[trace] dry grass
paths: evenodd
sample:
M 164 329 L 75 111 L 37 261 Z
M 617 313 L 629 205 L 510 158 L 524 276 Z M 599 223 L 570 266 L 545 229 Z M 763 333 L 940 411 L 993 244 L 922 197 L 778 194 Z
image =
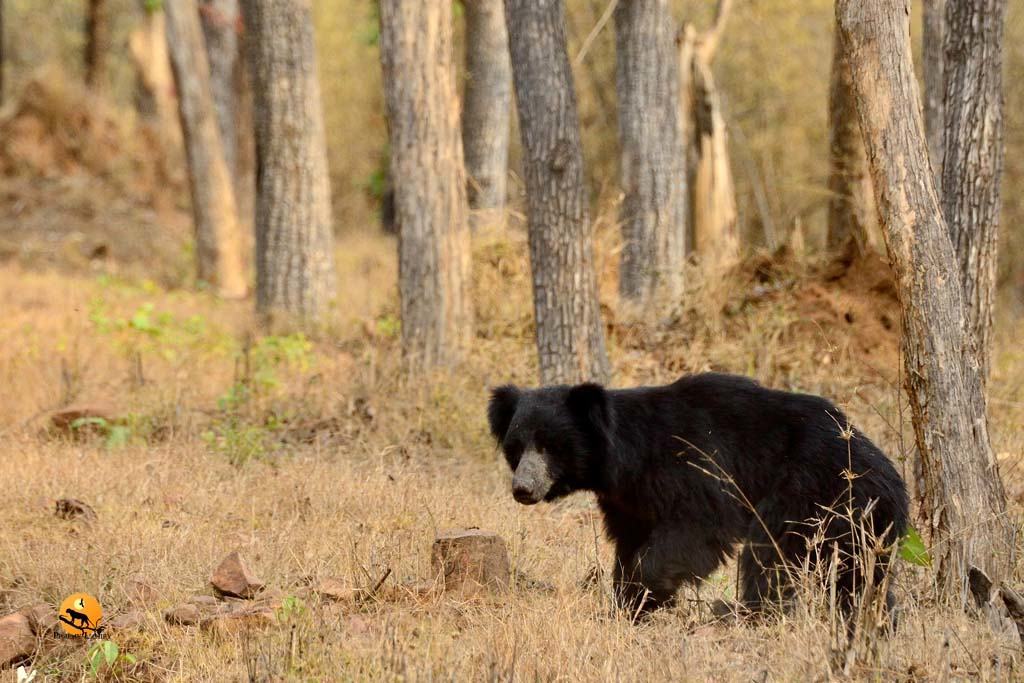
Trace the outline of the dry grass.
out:
M 509 236 L 481 236 L 476 247 L 476 293 L 479 323 L 476 349 L 461 367 L 427 377 L 408 378 L 401 371 L 395 337 L 394 243 L 386 238 L 356 235 L 340 242 L 339 323 L 316 340 L 260 337 L 246 303 L 221 302 L 205 294 L 163 290 L 152 283 L 33 270 L 10 263 L 0 272 L 0 299 L 7 305 L 0 337 L 0 385 L 5 387 L 0 478 L 9 488 L 0 536 L 0 596 L 8 609 L 82 590 L 96 594 L 109 614 L 127 609 L 126 584 L 140 574 L 162 597 L 150 605 L 151 627 L 115 638 L 142 663 L 119 674 L 126 680 L 218 680 L 448 679 L 457 680 L 824 680 L 843 677 L 844 660 L 821 609 L 804 609 L 780 622 L 745 627 L 714 622 L 705 602 L 733 594 L 734 574 L 727 568 L 673 610 L 637 627 L 608 612 L 607 587 L 583 588 L 580 582 L 597 563 L 609 569 L 610 557 L 591 498 L 580 494 L 555 505 L 524 509 L 510 499 L 506 474 L 484 430 L 486 387 L 502 381 L 534 381 L 525 249 L 516 231 Z M 694 285 L 680 320 L 665 322 L 624 319 L 614 299 L 614 231 L 606 226 L 599 235 L 602 287 L 618 384 L 663 381 L 681 372 L 711 368 L 751 373 L 765 381 L 831 395 L 892 453 L 905 452 L 906 422 L 897 403 L 894 335 L 879 340 L 878 367 L 858 339 L 858 325 L 831 324 L 828 310 L 856 289 L 833 280 L 830 301 L 813 308 L 822 270 L 811 266 L 752 264 L 717 288 Z M 1018 657 L 978 622 L 934 603 L 926 572 L 904 567 L 896 583 L 904 611 L 897 636 L 861 644 L 848 676 L 874 680 L 1011 679 L 1021 675 Z M 159 611 L 201 591 L 219 558 L 241 548 L 264 580 L 288 594 L 301 595 L 308 579 L 336 576 L 359 588 L 392 569 L 379 600 L 359 605 L 324 604 L 305 595 L 302 610 L 267 631 L 226 639 L 162 623 Z M 506 537 L 520 582 L 511 594 L 471 602 L 402 588 L 430 580 L 429 547 L 436 530 L 461 526 L 490 528 Z M 1024 368 L 1009 342 L 1021 323 L 1003 320 L 1000 327 L 1001 360 L 992 391 L 996 449 L 1015 460 L 1020 457 Z M 42 431 L 47 411 L 69 402 L 110 404 L 130 433 L 126 445 L 56 438 Z M 87 672 L 83 647 L 63 642 L 36 658 L 35 668 L 57 679 L 81 679 Z M 53 517 L 53 500 L 68 496 L 87 500 L 100 515 L 92 526 Z

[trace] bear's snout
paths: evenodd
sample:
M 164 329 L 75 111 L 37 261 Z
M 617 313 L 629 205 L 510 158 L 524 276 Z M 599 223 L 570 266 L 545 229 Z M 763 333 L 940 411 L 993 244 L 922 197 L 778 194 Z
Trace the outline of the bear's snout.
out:
M 541 454 L 534 450 L 529 450 L 524 454 L 514 472 L 512 486 L 512 491 L 514 499 L 521 504 L 530 505 L 540 502 L 550 490 L 553 483 L 548 470 L 547 464 Z

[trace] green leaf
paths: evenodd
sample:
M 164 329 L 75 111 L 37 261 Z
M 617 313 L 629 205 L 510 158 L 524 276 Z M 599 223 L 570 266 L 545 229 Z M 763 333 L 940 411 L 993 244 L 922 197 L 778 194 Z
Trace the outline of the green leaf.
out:
M 97 677 L 101 665 L 103 661 L 103 653 L 102 653 L 98 643 L 95 643 L 90 649 L 88 653 L 88 659 L 90 670 L 91 677 Z
M 909 526 L 900 544 L 900 555 L 903 560 L 907 562 L 918 566 L 931 567 L 931 558 L 923 541 L 919 533 L 913 526 Z
M 105 442 L 107 449 L 114 449 L 125 445 L 129 442 L 131 435 L 131 429 L 123 425 L 112 425 L 109 429 Z
M 77 430 L 89 426 L 96 426 L 102 429 L 106 429 L 109 425 L 108 421 L 101 417 L 83 417 L 73 420 L 70 425 L 72 430 Z
M 112 666 L 116 662 L 119 652 L 119 648 L 116 642 L 109 640 L 105 640 L 101 642 L 101 646 L 104 658 L 108 666 Z
M 133 665 L 137 663 L 137 658 L 134 654 L 126 653 L 122 656 L 122 660 L 129 665 Z

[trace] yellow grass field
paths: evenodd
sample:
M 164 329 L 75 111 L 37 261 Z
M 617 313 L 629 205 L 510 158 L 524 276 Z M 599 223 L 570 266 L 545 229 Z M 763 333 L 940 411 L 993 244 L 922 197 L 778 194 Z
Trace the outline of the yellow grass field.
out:
M 0 420 L 0 478 L 7 492 L 0 532 L 0 606 L 4 612 L 82 591 L 97 596 L 109 617 L 141 608 L 144 625 L 106 634 L 138 662 L 98 670 L 105 680 L 833 680 L 1019 680 L 1024 664 L 1015 650 L 982 623 L 934 602 L 928 571 L 904 565 L 896 581 L 903 619 L 895 637 L 857 641 L 850 653 L 837 646 L 826 615 L 813 605 L 777 622 L 753 626 L 715 622 L 706 603 L 732 594 L 735 577 L 730 567 L 684 598 L 680 606 L 636 627 L 609 610 L 607 573 L 612 563 L 593 501 L 581 493 L 555 505 L 526 508 L 513 503 L 504 466 L 485 430 L 487 387 L 509 380 L 531 383 L 534 375 L 524 243 L 515 228 L 510 236 L 482 236 L 476 246 L 477 348 L 462 366 L 430 376 L 410 377 L 402 372 L 396 341 L 394 243 L 385 237 L 350 235 L 339 242 L 338 324 L 315 338 L 262 336 L 254 326 L 250 302 L 220 302 L 207 294 L 165 289 L 143 278 L 29 269 L 9 260 L 0 271 L 5 318 L 0 337 L 0 376 L 6 410 Z M 652 382 L 707 368 L 750 373 L 768 383 L 831 395 L 895 457 L 911 451 L 907 411 L 898 402 L 895 332 L 868 343 L 830 310 L 837 305 L 879 316 L 892 308 L 882 297 L 872 311 L 841 287 L 820 285 L 829 267 L 754 260 L 712 291 L 692 272 L 694 306 L 664 326 L 618 318 L 614 296 L 614 236 L 606 230 L 599 241 L 616 384 Z M 209 589 L 209 575 L 223 556 L 239 549 L 270 588 L 277 621 L 269 627 L 223 635 L 164 622 L 163 611 Z M 476 526 L 504 536 L 517 574 L 514 591 L 483 599 L 466 599 L 431 591 L 430 545 L 438 530 Z M 998 366 L 992 388 L 994 442 L 1008 473 L 1023 451 L 1024 368 L 1013 340 L 1022 326 L 1000 320 Z M 91 678 L 86 648 L 80 641 L 42 642 L 32 667 L 53 681 Z M 75 438 L 47 428 L 50 412 L 66 404 L 103 408 L 110 422 Z M 371 587 L 389 568 L 391 573 L 372 599 L 324 602 L 308 588 L 331 577 L 352 590 Z M 95 508 L 97 521 L 63 520 L 53 514 L 59 498 L 78 498 Z M 138 580 L 155 589 L 140 606 L 130 595 Z M 597 586 L 583 586 L 596 565 L 606 572 Z

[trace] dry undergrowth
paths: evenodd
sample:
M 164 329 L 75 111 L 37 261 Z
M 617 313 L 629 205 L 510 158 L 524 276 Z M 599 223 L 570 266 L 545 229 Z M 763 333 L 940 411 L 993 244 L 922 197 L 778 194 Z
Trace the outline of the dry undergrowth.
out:
M 727 567 L 698 591 L 686 591 L 680 606 L 636 627 L 609 612 L 610 554 L 592 498 L 579 494 L 555 505 L 524 508 L 511 501 L 506 473 L 485 431 L 486 388 L 507 381 L 531 384 L 536 378 L 526 249 L 520 224 L 506 234 L 476 236 L 474 281 L 477 325 L 473 350 L 460 366 L 428 376 L 406 377 L 399 362 L 394 241 L 374 235 L 351 234 L 338 241 L 338 309 L 329 327 L 313 337 L 267 336 L 255 327 L 250 302 L 226 302 L 189 290 L 183 230 L 167 229 L 138 196 L 114 205 L 124 155 L 106 159 L 103 147 L 60 147 L 61 141 L 84 145 L 83 128 L 70 130 L 77 94 L 42 92 L 0 124 L 35 135 L 35 144 L 4 151 L 6 223 L 0 221 L 0 393 L 0 481 L 7 485 L 0 534 L 0 614 L 42 601 L 55 605 L 70 592 L 90 591 L 111 615 L 130 609 L 129 588 L 139 576 L 160 596 L 147 604 L 148 627 L 112 635 L 139 663 L 103 672 L 105 678 L 127 680 L 512 680 L 881 680 L 1020 679 L 1021 656 L 978 621 L 935 603 L 927 571 L 903 565 L 896 579 L 902 628 L 889 640 L 867 633 L 846 648 L 818 602 L 778 622 L 750 626 L 716 622 L 707 605 L 734 596 L 735 574 Z M 707 369 L 746 373 L 769 385 L 829 395 L 908 472 L 912 448 L 908 411 L 899 391 L 898 308 L 882 258 L 808 264 L 785 254 L 757 255 L 725 275 L 690 271 L 685 302 L 656 320 L 628 314 L 616 299 L 617 241 L 613 206 L 598 211 L 596 259 L 616 385 L 652 383 Z M 236 548 L 244 552 L 260 577 L 291 599 L 276 628 L 225 638 L 164 623 L 160 612 L 205 589 L 212 567 Z M 417 590 L 430 581 L 429 546 L 438 529 L 467 526 L 494 530 L 508 540 L 518 583 L 511 593 L 476 602 Z M 1024 358 L 1015 341 L 1024 329 L 1004 308 L 998 324 L 998 360 L 991 386 L 992 436 L 1018 513 L 1024 480 L 1014 466 L 1024 458 Z M 75 681 L 90 676 L 83 645 L 64 641 L 41 650 L 32 664 L 42 676 Z M 309 583 L 329 576 L 356 590 L 370 587 L 387 574 L 376 598 L 356 603 L 322 603 L 305 591 Z M 47 429 L 49 414 L 70 405 L 103 409 L 110 419 L 62 435 Z M 92 523 L 57 518 L 53 502 L 64 497 L 83 500 L 98 513 Z M 101 136 L 119 125 L 92 111 L 78 124 Z M 171 202 L 170 225 L 188 225 L 182 211 Z
M 501 381 L 533 382 L 534 372 L 525 249 L 517 232 L 510 237 L 482 236 L 476 245 L 476 288 L 479 324 L 476 347 L 462 366 L 427 377 L 405 378 L 397 360 L 393 242 L 370 236 L 344 238 L 338 247 L 342 298 L 336 324 L 314 339 L 260 336 L 246 302 L 234 303 L 134 280 L 66 275 L 8 264 L 0 274 L 6 321 L 0 332 L 0 383 L 5 389 L 0 476 L 8 491 L 0 537 L 2 611 L 84 590 L 96 595 L 110 615 L 129 608 L 125 585 L 139 575 L 157 590 L 148 629 L 114 636 L 140 663 L 108 674 L 128 680 L 428 679 L 475 680 L 826 680 L 848 676 L 880 680 L 1009 679 L 1021 676 L 1020 658 L 983 625 L 933 602 L 927 572 L 905 566 L 897 578 L 902 627 L 892 639 L 874 639 L 847 658 L 821 609 L 804 609 L 780 622 L 747 627 L 714 622 L 706 603 L 733 595 L 735 576 L 729 567 L 700 590 L 687 592 L 681 606 L 637 627 L 610 615 L 606 579 L 595 588 L 580 585 L 596 564 L 609 568 L 609 554 L 591 498 L 580 494 L 556 505 L 522 508 L 508 496 L 506 475 L 484 430 L 486 387 Z M 862 340 L 858 317 L 892 315 L 893 302 L 874 288 L 868 265 L 810 267 L 762 257 L 744 265 L 712 292 L 694 271 L 688 305 L 666 321 L 618 319 L 613 268 L 603 256 L 602 288 L 618 384 L 653 382 L 708 368 L 749 373 L 769 383 L 829 394 L 894 455 L 909 453 L 908 422 L 898 403 L 895 335 Z M 202 590 L 220 557 L 240 548 L 267 584 L 303 598 L 276 627 L 246 636 L 219 637 L 161 622 L 160 611 Z M 407 589 L 430 579 L 429 547 L 436 530 L 460 525 L 493 529 L 508 540 L 519 583 L 513 593 L 479 603 Z M 1022 452 L 1020 424 L 1024 372 L 1009 340 L 1020 324 L 1000 323 L 1001 361 L 992 389 L 996 450 L 1015 460 Z M 93 435 L 73 440 L 44 430 L 48 412 L 67 404 L 102 405 L 116 418 Z M 358 604 L 322 604 L 302 591 L 311 578 L 342 577 L 352 588 L 365 588 L 391 569 L 379 598 Z M 57 679 L 80 679 L 88 670 L 82 646 L 63 642 L 36 657 L 36 669 Z M 83 499 L 99 514 L 93 524 L 57 519 L 52 504 L 62 496 Z M 599 253 L 614 252 L 612 230 L 601 231 Z

